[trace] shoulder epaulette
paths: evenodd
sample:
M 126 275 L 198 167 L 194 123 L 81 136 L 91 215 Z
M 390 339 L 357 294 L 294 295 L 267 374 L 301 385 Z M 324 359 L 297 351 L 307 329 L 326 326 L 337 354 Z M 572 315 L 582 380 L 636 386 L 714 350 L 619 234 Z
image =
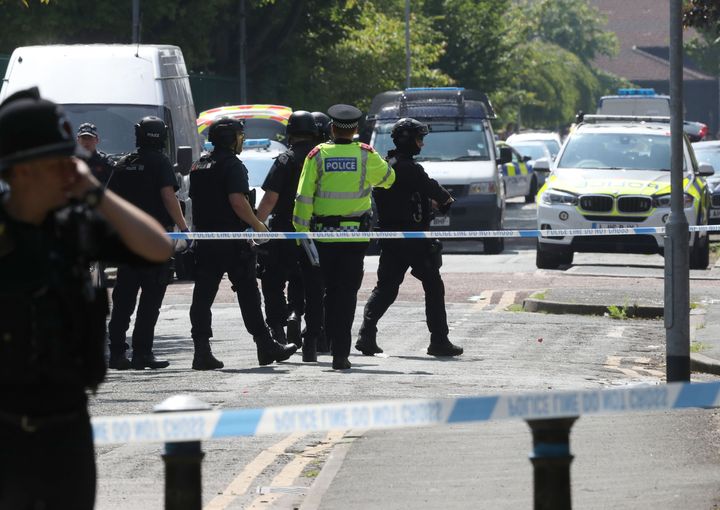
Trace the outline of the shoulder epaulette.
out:
M 371 146 L 367 144 L 360 142 L 359 145 L 361 148 L 369 152 L 375 152 L 374 148 Z
M 315 147 L 308 153 L 307 158 L 311 158 L 315 156 L 320 149 L 321 147 L 321 145 L 319 145 Z

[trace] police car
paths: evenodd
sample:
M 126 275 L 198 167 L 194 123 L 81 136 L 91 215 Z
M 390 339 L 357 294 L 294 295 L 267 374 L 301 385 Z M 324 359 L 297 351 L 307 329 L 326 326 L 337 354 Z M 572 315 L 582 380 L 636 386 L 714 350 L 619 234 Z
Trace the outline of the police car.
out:
M 538 180 L 529 161 L 531 157 L 522 155 L 518 150 L 504 142 L 500 141 L 496 143 L 497 148 L 507 147 L 512 154 L 511 161 L 501 164 L 502 177 L 504 182 L 506 198 L 519 197 L 524 197 L 526 203 L 531 203 L 535 201 L 535 197 L 538 189 Z
M 705 141 L 693 143 L 693 149 L 695 153 L 697 161 L 701 164 L 705 163 L 713 166 L 717 173 L 706 180 L 712 194 L 711 199 L 711 206 L 709 210 L 709 224 L 720 224 L 720 141 L 714 141 Z
M 670 134 L 669 119 L 664 117 L 646 117 L 587 115 L 571 134 L 553 164 L 541 159 L 535 165 L 535 171 L 553 169 L 537 196 L 537 223 L 540 230 L 633 227 L 664 227 L 670 214 Z M 543 237 L 538 239 L 536 261 L 537 268 L 552 269 L 573 263 L 573 252 L 665 253 L 663 234 L 632 235 Z M 684 209 L 689 225 L 706 225 L 711 196 L 705 178 L 714 173 L 712 166 L 697 163 L 692 147 L 685 138 L 684 145 Z M 705 269 L 709 262 L 709 239 L 706 231 L 690 235 L 690 268 Z

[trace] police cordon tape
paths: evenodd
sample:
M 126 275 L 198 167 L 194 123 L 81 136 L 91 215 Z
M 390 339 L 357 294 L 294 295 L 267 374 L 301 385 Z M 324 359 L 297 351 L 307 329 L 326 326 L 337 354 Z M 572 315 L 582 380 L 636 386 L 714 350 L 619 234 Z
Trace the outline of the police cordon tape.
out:
M 520 419 L 527 420 L 565 418 L 589 415 L 648 412 L 690 408 L 715 408 L 720 406 L 720 382 L 703 383 L 672 383 L 661 385 L 593 390 L 524 393 L 444 399 L 407 399 L 274 407 L 255 409 L 240 409 L 93 417 L 92 424 L 95 445 L 161 442 L 182 442 L 245 436 L 357 429 L 385 429 L 434 426 L 461 423 Z
M 169 236 L 174 240 L 243 239 L 247 240 L 256 239 L 268 240 L 283 239 L 351 239 L 355 238 L 370 239 L 426 239 L 495 238 L 526 238 L 549 237 L 654 234 L 665 234 L 665 227 L 620 227 L 616 228 L 576 229 L 536 230 L 487 230 L 465 231 L 399 231 L 385 232 L 381 231 L 359 232 L 355 231 L 341 232 L 256 232 L 252 231 L 238 232 L 168 232 Z M 689 232 L 707 231 L 712 232 L 720 232 L 720 225 L 700 225 L 688 227 Z

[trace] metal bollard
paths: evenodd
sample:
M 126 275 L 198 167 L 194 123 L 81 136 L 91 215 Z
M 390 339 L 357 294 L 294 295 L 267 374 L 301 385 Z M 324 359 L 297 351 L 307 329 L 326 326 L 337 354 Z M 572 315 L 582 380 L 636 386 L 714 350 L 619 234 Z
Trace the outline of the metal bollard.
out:
M 538 420 L 526 420 L 533 434 L 533 451 L 530 456 L 534 471 L 534 510 L 571 510 L 570 465 L 574 457 L 570 454 L 569 436 L 571 428 L 578 417 L 567 418 Z
M 188 442 L 173 442 L 165 443 L 164 452 L 162 456 L 165 466 L 165 510 L 201 510 L 202 504 L 201 464 L 204 455 L 200 441 L 190 441 Z M 182 412 L 211 410 L 210 405 L 190 395 L 176 395 L 165 400 L 154 407 L 154 412 L 160 413 L 167 412 Z

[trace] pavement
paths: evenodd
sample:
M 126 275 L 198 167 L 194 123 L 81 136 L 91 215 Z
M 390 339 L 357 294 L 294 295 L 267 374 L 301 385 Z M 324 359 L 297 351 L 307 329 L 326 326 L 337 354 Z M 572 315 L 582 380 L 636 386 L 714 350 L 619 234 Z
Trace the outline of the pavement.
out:
M 636 279 L 632 285 L 626 286 L 620 284 L 614 289 L 583 288 L 579 287 L 555 288 L 533 294 L 523 301 L 523 311 L 539 313 L 595 315 L 607 316 L 620 321 L 625 320 L 660 319 L 664 318 L 664 292 L 663 285 L 640 285 Z M 703 272 L 691 271 L 690 298 L 690 313 L 691 371 L 720 375 L 720 284 L 715 284 L 712 280 L 720 280 L 720 257 L 711 269 Z

